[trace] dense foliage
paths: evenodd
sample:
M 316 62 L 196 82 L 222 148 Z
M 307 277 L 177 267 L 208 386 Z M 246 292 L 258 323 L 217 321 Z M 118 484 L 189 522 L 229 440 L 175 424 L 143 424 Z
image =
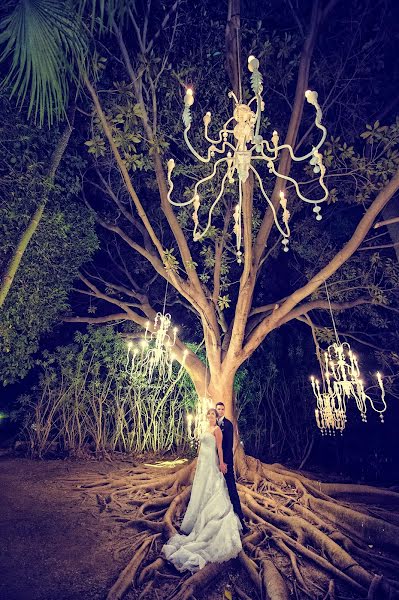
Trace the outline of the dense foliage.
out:
M 29 442 L 29 448 L 32 455 L 41 457 L 53 453 L 75 456 L 91 453 L 99 454 L 119 452 L 138 453 L 146 451 L 165 452 L 187 445 L 187 436 L 185 424 L 185 412 L 194 402 L 195 391 L 182 381 L 184 372 L 176 367 L 173 378 L 169 381 L 155 374 L 151 386 L 146 376 L 139 372 L 132 373 L 127 357 L 125 340 L 116 335 L 113 328 L 89 329 L 86 334 L 77 333 L 73 344 L 57 347 L 54 352 L 46 352 L 40 362 L 41 374 L 38 383 L 29 394 L 22 395 L 18 401 L 20 408 L 13 414 L 13 418 L 23 422 L 23 435 Z
M 93 226 L 93 218 L 78 198 L 81 187 L 80 174 L 85 163 L 74 150 L 67 152 L 55 183 L 50 183 L 45 175 L 49 159 L 60 134 L 58 130 L 39 129 L 28 122 L 3 95 L 0 99 L 0 142 L 2 150 L 0 166 L 0 262 L 4 270 L 17 244 L 38 204 L 48 196 L 46 209 L 37 231 L 27 248 L 9 294 L 1 311 L 0 336 L 0 377 L 4 385 L 24 377 L 31 368 L 43 334 L 52 331 L 55 325 L 60 322 L 60 316 L 69 310 L 69 293 L 82 265 L 90 260 L 99 244 Z

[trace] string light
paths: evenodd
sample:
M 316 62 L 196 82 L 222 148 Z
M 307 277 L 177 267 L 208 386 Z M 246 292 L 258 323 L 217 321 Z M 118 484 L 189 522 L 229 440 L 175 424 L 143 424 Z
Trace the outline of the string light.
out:
M 231 91 L 228 96 L 233 99 L 235 105 L 233 115 L 225 122 L 216 139 L 211 138 L 208 132 L 212 114 L 208 111 L 203 118 L 205 140 L 209 145 L 205 156 L 199 154 L 192 145 L 188 136 L 192 121 L 191 108 L 194 103 L 194 93 L 191 87 L 186 89 L 182 118 L 184 125 L 184 139 L 190 151 L 198 161 L 213 165 L 212 172 L 195 183 L 192 198 L 184 202 L 175 202 L 171 197 L 173 190 L 172 173 L 175 167 L 175 162 L 172 158 L 168 162 L 168 180 L 169 184 L 168 199 L 172 205 L 180 207 L 192 205 L 194 226 L 193 237 L 195 241 L 202 239 L 211 227 L 213 214 L 224 193 L 226 186 L 238 180 L 238 201 L 233 214 L 237 262 L 242 263 L 242 231 L 243 185 L 251 172 L 272 212 L 275 224 L 282 237 L 283 248 L 287 253 L 290 233 L 289 222 L 290 214 L 287 208 L 287 199 L 282 190 L 280 193 L 281 219 L 278 215 L 266 191 L 256 165 L 265 164 L 269 173 L 292 184 L 298 197 L 303 201 L 314 205 L 313 210 L 318 221 L 322 219 L 320 203 L 328 199 L 329 192 L 324 182 L 325 170 L 322 155 L 319 151 L 326 138 L 327 130 L 322 124 L 322 111 L 318 103 L 318 93 L 309 90 L 305 92 L 305 98 L 315 109 L 315 125 L 322 133 L 320 141 L 311 151 L 302 156 L 296 156 L 290 144 L 280 144 L 278 131 L 273 131 L 270 142 L 262 137 L 260 130 L 261 115 L 264 110 L 263 91 L 263 79 L 259 69 L 259 61 L 251 55 L 248 59 L 248 69 L 251 74 L 252 99 L 246 105 Z M 318 199 L 311 199 L 302 194 L 299 183 L 292 177 L 278 172 L 276 168 L 283 150 L 288 151 L 293 162 L 309 161 L 323 191 L 323 195 Z M 208 211 L 205 225 L 201 230 L 199 220 L 199 210 L 205 208 L 201 204 L 201 188 L 221 172 L 224 172 L 219 190 Z

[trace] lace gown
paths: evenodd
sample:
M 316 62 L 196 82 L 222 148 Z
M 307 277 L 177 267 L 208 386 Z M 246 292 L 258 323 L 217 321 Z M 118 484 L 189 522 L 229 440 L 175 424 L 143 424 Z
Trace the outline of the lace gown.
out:
M 238 518 L 234 513 L 223 474 L 219 471 L 215 437 L 212 433 L 208 432 L 202 436 L 190 501 L 180 529 L 186 535 L 176 534 L 169 539 L 168 543 L 163 546 L 163 555 L 180 571 L 188 570 L 194 572 L 204 567 L 209 562 L 223 562 L 237 556 L 242 548 L 240 536 L 241 525 Z

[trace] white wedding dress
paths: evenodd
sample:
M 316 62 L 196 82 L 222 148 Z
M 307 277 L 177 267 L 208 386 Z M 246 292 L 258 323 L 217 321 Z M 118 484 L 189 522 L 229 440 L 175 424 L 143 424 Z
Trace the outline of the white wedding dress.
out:
M 242 548 L 240 536 L 241 525 L 236 514 L 234 513 L 223 474 L 219 471 L 215 437 L 211 432 L 206 432 L 201 439 L 201 444 L 189 503 L 180 529 L 183 533 L 172 536 L 162 550 L 165 557 L 180 571 L 188 571 L 195 572 L 202 568 L 208 563 L 223 562 L 237 556 Z

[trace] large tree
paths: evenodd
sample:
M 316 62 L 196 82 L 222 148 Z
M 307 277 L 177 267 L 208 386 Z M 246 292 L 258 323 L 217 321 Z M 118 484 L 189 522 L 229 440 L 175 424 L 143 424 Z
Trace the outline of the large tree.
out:
M 172 153 L 181 164 L 181 174 L 197 178 L 202 169 L 191 163 L 181 145 L 181 132 L 174 123 L 182 95 L 178 87 L 187 82 L 205 90 L 199 104 L 210 103 L 219 120 L 224 122 L 225 98 L 216 86 L 230 85 L 222 71 L 224 43 L 217 7 L 192 6 L 192 14 L 184 17 L 177 2 L 154 11 L 127 0 L 92 7 L 92 43 L 104 49 L 104 38 L 109 46 L 104 58 L 94 55 L 94 69 L 80 69 L 80 85 L 91 101 L 92 109 L 85 107 L 91 133 L 86 145 L 95 160 L 86 175 L 85 198 L 99 225 L 109 234 L 105 248 L 112 266 L 97 265 L 97 272 L 81 274 L 81 294 L 97 301 L 99 315 L 69 316 L 68 322 L 103 323 L 129 321 L 141 328 L 154 318 L 164 282 L 173 293 L 168 298 L 186 309 L 185 325 L 193 316 L 202 328 L 207 358 L 207 367 L 178 337 L 175 351 L 179 361 L 187 349 L 186 367 L 199 394 L 225 403 L 228 415 L 235 419 L 233 383 L 238 369 L 273 331 L 289 322 L 329 308 L 321 286 L 330 278 L 337 284 L 331 308 L 340 312 L 361 306 L 393 305 L 392 282 L 398 276 L 393 266 L 382 297 L 376 281 L 353 285 L 372 259 L 354 259 L 379 215 L 399 189 L 396 149 L 397 125 L 384 129 L 376 122 L 367 138 L 378 142 L 368 153 L 341 139 L 339 126 L 324 155 L 335 187 L 331 199 L 341 201 L 327 209 L 327 224 L 318 236 L 283 179 L 274 182 L 271 200 L 277 211 L 280 191 L 287 189 L 297 242 L 292 255 L 284 264 L 271 210 L 263 205 L 250 178 L 244 186 L 243 219 L 243 265 L 235 263 L 230 222 L 236 198 L 229 188 L 210 234 L 200 245 L 190 240 L 191 224 L 186 212 L 176 213 L 169 204 L 166 161 Z M 271 562 L 266 549 L 269 540 L 289 561 L 300 595 L 317 597 L 319 584 L 328 587 L 330 597 L 334 597 L 334 581 L 370 598 L 396 593 L 395 560 L 384 561 L 386 580 L 373 574 L 384 569 L 380 557 L 366 545 L 397 548 L 399 530 L 383 509 L 377 514 L 366 506 L 358 511 L 338 502 L 338 498 L 398 503 L 397 493 L 364 487 L 317 483 L 277 465 L 266 465 L 246 455 L 238 444 L 236 452 L 237 474 L 252 487 L 239 486 L 246 516 L 259 526 L 245 541 L 241 559 L 255 586 L 273 598 L 287 598 L 289 587 Z M 368 59 L 376 53 L 381 42 L 376 31 L 368 40 L 362 38 L 362 24 L 354 18 L 359 7 L 355 1 L 348 12 L 347 32 L 357 25 L 343 56 L 335 57 L 335 68 L 341 62 L 341 71 L 330 72 L 331 63 L 314 54 L 320 34 L 333 36 L 330 19 L 346 16 L 346 9 L 334 1 L 323 4 L 316 1 L 297 14 L 289 1 L 282 25 L 294 33 L 276 34 L 268 29 L 266 17 L 272 19 L 274 4 L 268 4 L 256 30 L 243 32 L 241 46 L 273 64 L 276 96 L 282 98 L 289 110 L 270 111 L 270 120 L 286 131 L 285 142 L 295 147 L 314 143 L 316 135 L 309 121 L 301 134 L 305 90 L 309 87 L 312 63 L 323 87 L 330 80 L 326 103 L 331 115 L 355 123 L 365 109 L 360 102 L 351 111 L 340 105 L 350 82 L 365 75 Z M 138 552 L 108 596 L 117 599 L 136 576 L 140 584 L 164 563 L 159 557 L 138 575 L 153 540 L 163 530 L 168 536 L 176 530 L 173 521 L 188 501 L 193 463 L 160 476 L 154 469 L 132 471 L 125 480 L 89 484 L 92 489 L 107 490 L 126 509 L 132 496 L 159 491 L 159 497 L 146 499 L 131 523 L 154 534 L 137 540 Z M 228 73 L 234 88 L 243 76 L 235 59 L 240 39 L 239 3 L 230 2 L 226 33 Z M 27 5 L 47 8 L 40 16 L 40 26 L 47 25 L 46 33 L 65 32 L 58 2 L 20 0 L 16 11 Z M 218 567 L 212 564 L 186 580 L 173 598 L 187 598 L 214 575 Z M 24 26 L 8 38 L 15 48 L 14 70 L 30 26 L 38 25 L 33 11 L 24 14 Z M 272 270 L 284 268 L 285 275 L 271 291 L 264 289 Z M 287 274 L 298 267 L 297 258 L 308 260 L 308 267 L 292 285 Z M 285 176 L 292 172 L 290 153 L 282 152 L 278 171 Z M 351 216 L 334 238 L 334 210 Z M 100 87 L 92 75 L 104 70 Z M 378 16 L 379 6 L 367 14 L 370 21 Z M 30 73 L 22 64 L 21 77 L 29 81 Z M 184 184 L 176 184 L 176 194 L 185 195 Z M 198 71 L 193 65 L 201 59 L 206 67 Z M 10 18 L 7 29 L 11 32 L 14 21 Z M 88 9 L 83 1 L 78 14 Z M 215 190 L 209 189 L 209 203 Z

